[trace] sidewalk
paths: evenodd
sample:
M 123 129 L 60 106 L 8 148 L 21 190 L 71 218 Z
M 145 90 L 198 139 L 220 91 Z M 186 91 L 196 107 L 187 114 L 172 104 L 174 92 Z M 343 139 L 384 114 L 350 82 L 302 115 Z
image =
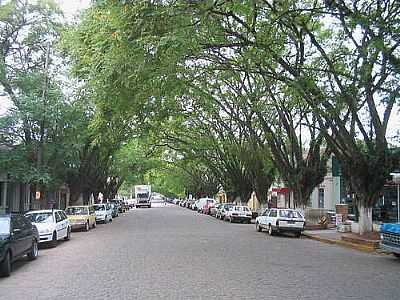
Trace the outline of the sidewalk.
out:
M 308 238 L 311 239 L 330 244 L 334 244 L 350 248 L 369 253 L 373 252 L 386 253 L 379 249 L 379 243 L 380 239 L 378 233 L 374 233 L 367 236 L 361 236 L 356 234 L 350 233 L 344 233 L 338 232 L 335 227 L 334 229 L 316 230 L 307 230 L 303 232 L 303 235 Z

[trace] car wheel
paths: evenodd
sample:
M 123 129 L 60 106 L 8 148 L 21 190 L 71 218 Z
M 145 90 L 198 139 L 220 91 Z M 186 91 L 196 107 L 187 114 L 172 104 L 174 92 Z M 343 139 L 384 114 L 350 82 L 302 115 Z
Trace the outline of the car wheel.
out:
M 105 216 L 104 223 L 107 224 L 109 219 L 107 218 L 109 217 Z
M 271 223 L 268 228 L 268 233 L 271 237 L 272 235 L 273 237 L 274 233 Z
M 231 216 L 229 219 L 230 223 L 233 223 L 234 221 L 234 220 Z
M 393 253 L 396 257 L 400 259 L 400 253 Z
M 69 226 L 67 229 L 67 234 L 65 238 L 64 236 L 64 240 L 66 241 L 69 241 L 71 237 L 71 230 Z
M 95 220 L 92 226 L 92 228 L 96 228 L 97 224 Z
M 85 225 L 85 230 L 86 232 L 90 230 L 89 221 L 87 221 Z
M 38 254 L 38 244 L 36 240 L 37 239 L 33 239 L 31 249 L 27 256 L 28 256 L 29 260 L 33 260 L 37 258 Z
M 3 261 L 1 262 L 0 267 L 0 276 L 5 277 L 6 277 L 10 276 L 11 270 L 11 255 L 10 251 L 8 251 L 5 256 Z
M 295 237 L 300 238 L 301 236 L 301 232 L 296 232 L 295 235 Z
M 256 231 L 261 232 L 262 230 L 262 229 L 258 223 L 257 221 L 256 226 Z

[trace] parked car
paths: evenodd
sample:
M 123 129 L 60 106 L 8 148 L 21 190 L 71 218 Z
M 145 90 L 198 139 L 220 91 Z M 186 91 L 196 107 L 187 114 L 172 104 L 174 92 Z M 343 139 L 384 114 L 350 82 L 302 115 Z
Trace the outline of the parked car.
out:
M 269 235 L 272 235 L 276 233 L 286 232 L 290 232 L 294 233 L 298 237 L 300 237 L 305 225 L 305 218 L 300 212 L 293 209 L 283 209 L 273 208 L 271 209 L 267 209 L 260 215 L 262 216 L 257 217 L 255 222 L 257 231 L 261 231 L 264 229 L 268 230 Z
M 65 212 L 61 210 L 39 210 L 35 211 L 30 211 L 24 215 L 38 228 L 40 238 L 39 243 L 50 243 L 51 247 L 56 247 L 59 240 L 63 239 L 67 241 L 71 238 L 71 225 Z
M 96 222 L 101 222 L 105 223 L 112 222 L 112 209 L 110 204 L 108 203 L 103 203 L 101 204 L 94 204 L 94 206 L 96 217 Z
M 232 203 L 225 203 L 221 206 L 220 206 L 216 213 L 216 217 L 220 219 L 220 220 L 224 220 L 226 212 L 229 211 L 230 208 L 234 206 L 234 204 Z
M 224 204 L 218 203 L 209 209 L 210 213 L 208 213 L 212 216 L 216 216 L 217 210 Z
M 115 218 L 119 216 L 119 209 L 118 205 L 114 202 L 109 202 L 111 203 L 107 203 L 111 206 L 112 214 L 112 218 Z
M 381 241 L 380 246 L 381 248 L 394 254 L 396 257 L 400 258 L 400 223 L 384 223 L 386 224 L 382 224 L 380 229 L 381 235 Z
M 123 205 L 123 201 L 119 199 L 113 199 L 109 201 L 109 203 L 113 203 L 117 206 L 119 214 L 120 213 L 124 213 L 125 211 L 125 206 Z
M 209 215 L 211 214 L 211 209 L 214 208 L 215 205 L 219 203 L 216 202 L 207 202 L 204 206 L 202 210 L 203 213 Z
M 71 225 L 72 230 L 73 229 L 84 229 L 85 231 L 89 231 L 91 227 L 92 228 L 96 228 L 96 216 L 95 211 L 93 206 L 85 205 L 83 206 L 70 206 L 65 209 L 65 212 Z
M 246 206 L 232 206 L 225 214 L 224 219 L 229 221 L 232 223 L 236 221 L 250 223 L 252 218 L 252 213 L 250 209 Z
M 19 258 L 27 255 L 30 260 L 36 259 L 38 255 L 38 249 L 39 235 L 37 229 L 25 216 L 17 214 L 7 214 L 3 215 L 0 215 L 0 277 L 9 276 L 12 269 L 11 264 Z
M 196 205 L 198 213 L 199 212 L 203 212 L 204 207 L 207 205 L 213 204 L 214 205 L 217 201 L 215 199 L 209 198 L 200 198 L 197 203 Z

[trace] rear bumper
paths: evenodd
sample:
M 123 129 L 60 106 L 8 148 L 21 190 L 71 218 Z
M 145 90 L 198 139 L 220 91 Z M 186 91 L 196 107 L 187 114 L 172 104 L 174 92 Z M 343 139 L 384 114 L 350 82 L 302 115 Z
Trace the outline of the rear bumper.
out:
M 241 221 L 249 221 L 253 218 L 250 216 L 233 216 L 229 217 L 231 218 L 236 221 L 236 220 Z
M 302 233 L 300 232 L 304 231 L 304 227 L 293 227 L 281 226 L 277 226 L 273 228 L 278 232 L 285 232 Z

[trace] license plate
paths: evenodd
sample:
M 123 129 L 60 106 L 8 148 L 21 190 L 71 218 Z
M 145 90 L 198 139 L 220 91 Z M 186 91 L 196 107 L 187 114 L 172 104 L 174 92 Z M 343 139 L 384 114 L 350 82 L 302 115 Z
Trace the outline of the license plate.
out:
M 295 221 L 287 221 L 288 224 L 295 224 Z

